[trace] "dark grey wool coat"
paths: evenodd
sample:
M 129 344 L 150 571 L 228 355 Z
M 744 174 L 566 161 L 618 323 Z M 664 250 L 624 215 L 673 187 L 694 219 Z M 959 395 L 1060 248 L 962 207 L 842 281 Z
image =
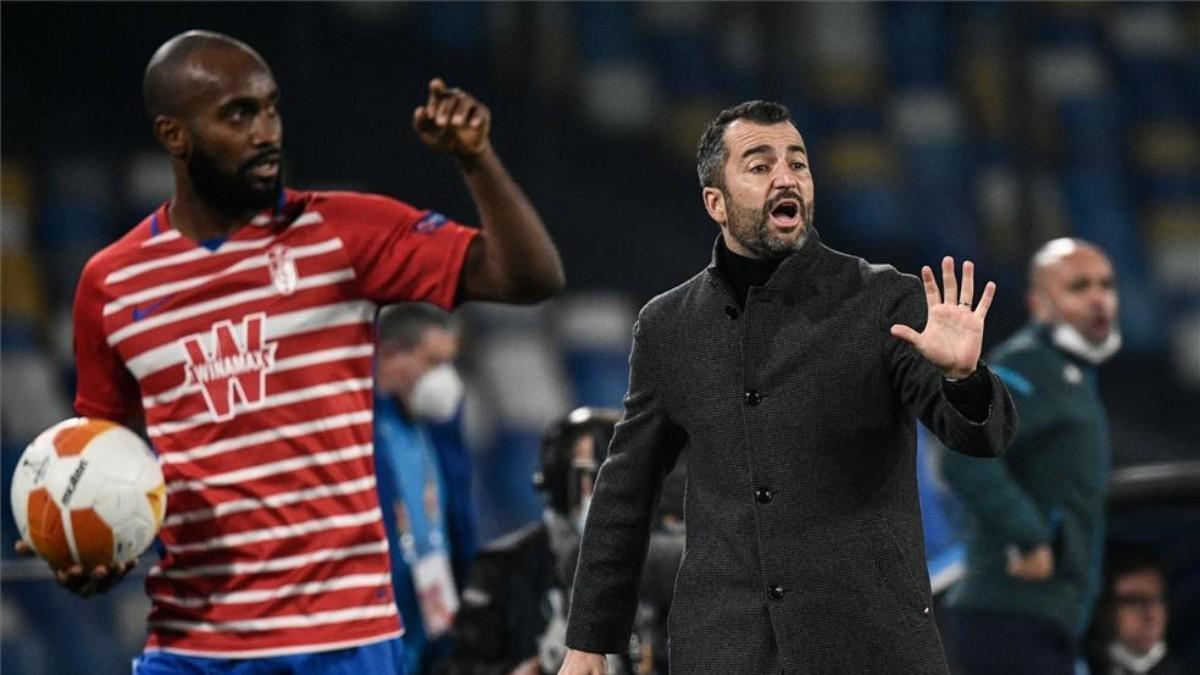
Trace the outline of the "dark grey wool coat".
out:
M 920 419 L 950 447 L 972 455 L 999 456 L 1012 438 L 1016 417 L 1007 389 L 990 371 L 992 398 L 986 423 L 971 423 L 944 398 L 941 373 L 888 329 L 895 322 L 923 330 L 928 311 L 919 279 L 824 247 L 813 230 L 803 248 L 783 261 L 765 286 L 752 288 L 741 312 L 715 263 L 684 284 L 653 299 L 642 310 L 635 328 L 625 412 L 599 475 L 585 531 L 570 612 L 567 645 L 584 651 L 614 653 L 627 649 L 653 509 L 661 479 L 682 451 L 688 453 L 689 473 L 686 497 L 687 549 L 677 578 L 669 625 L 673 674 L 843 673 L 945 673 L 947 668 L 933 619 L 915 474 L 915 419 Z

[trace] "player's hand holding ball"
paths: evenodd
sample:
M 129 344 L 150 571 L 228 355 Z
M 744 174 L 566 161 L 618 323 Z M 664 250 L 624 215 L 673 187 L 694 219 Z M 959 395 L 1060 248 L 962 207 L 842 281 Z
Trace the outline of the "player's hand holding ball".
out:
M 490 110 L 468 93 L 458 88 L 450 88 L 438 77 L 429 82 L 429 95 L 426 103 L 414 109 L 413 126 L 419 138 L 428 146 L 436 151 L 452 153 L 463 159 L 475 157 L 490 149 Z
M 108 590 L 134 568 L 139 557 L 156 537 L 165 515 L 166 495 L 163 474 L 152 449 L 135 433 L 115 423 L 100 419 L 76 418 L 59 423 L 39 435 L 24 451 L 12 478 L 11 495 L 12 514 L 21 536 L 15 547 L 21 555 L 38 555 L 49 563 L 59 583 L 83 597 Z

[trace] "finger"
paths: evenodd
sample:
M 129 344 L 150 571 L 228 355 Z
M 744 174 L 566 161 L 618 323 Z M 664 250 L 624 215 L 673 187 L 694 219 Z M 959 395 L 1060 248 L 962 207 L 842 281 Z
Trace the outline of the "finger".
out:
M 968 260 L 963 262 L 962 273 L 962 284 L 959 296 L 959 304 L 964 305 L 970 308 L 972 304 L 974 293 L 974 263 Z
M 927 266 L 922 266 L 922 278 L 928 307 L 931 308 L 935 305 L 941 303 L 941 296 L 934 277 L 931 267 Z
M 983 293 L 977 306 L 974 312 L 981 320 L 985 318 L 992 303 L 996 289 L 996 283 L 989 281 L 985 286 Z
M 443 97 L 438 104 L 435 119 L 436 126 L 445 127 L 449 122 L 451 116 L 460 102 L 460 98 L 456 96 Z
M 430 122 L 428 112 L 424 106 L 419 106 L 414 110 L 413 121 L 413 126 L 414 130 L 421 132 L 425 130 L 430 126 Z
M 429 83 L 429 94 L 427 100 L 426 107 L 430 115 L 432 116 L 436 108 L 438 102 L 446 88 L 444 81 L 435 77 Z
M 23 540 L 17 540 L 14 544 L 14 549 L 16 553 L 22 556 L 32 556 L 36 554 L 32 547 Z
M 450 122 L 453 127 L 462 127 L 465 123 L 470 115 L 473 114 L 476 104 L 468 98 L 464 98 L 462 102 L 457 108 L 451 118 Z
M 115 565 L 110 571 L 97 585 L 97 592 L 102 593 L 106 592 L 119 583 L 128 573 L 132 569 L 133 564 L 128 563 Z
M 87 582 L 80 565 L 76 564 L 61 570 L 56 570 L 56 581 L 73 592 L 79 593 Z
M 951 304 L 955 303 L 958 296 L 958 286 L 955 273 L 954 260 L 951 256 L 945 256 L 942 262 L 943 292 L 943 302 L 947 304 Z
M 479 128 L 486 123 L 490 114 L 489 110 L 484 105 L 477 105 L 472 114 L 468 125 L 472 128 Z
M 910 327 L 900 324 L 895 324 L 890 327 L 890 334 L 915 346 L 920 338 L 920 334 Z

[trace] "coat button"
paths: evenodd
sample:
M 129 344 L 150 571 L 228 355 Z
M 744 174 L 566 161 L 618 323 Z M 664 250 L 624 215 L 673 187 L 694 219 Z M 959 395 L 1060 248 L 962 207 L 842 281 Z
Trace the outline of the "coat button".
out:
M 731 305 L 727 305 L 724 309 L 725 314 L 729 320 L 733 320 L 737 319 L 739 315 L 737 308 Z
M 922 611 L 923 616 L 929 616 L 931 612 L 931 610 L 929 606 L 925 606 Z
M 770 503 L 773 499 L 774 495 L 773 491 L 768 488 L 763 487 L 755 490 L 755 499 L 760 503 L 765 504 Z
M 762 398 L 761 394 L 756 390 L 748 390 L 744 392 L 744 401 L 747 406 L 756 406 L 761 402 Z
M 784 588 L 780 586 L 773 586 L 768 589 L 768 596 L 773 600 L 782 600 L 786 592 Z

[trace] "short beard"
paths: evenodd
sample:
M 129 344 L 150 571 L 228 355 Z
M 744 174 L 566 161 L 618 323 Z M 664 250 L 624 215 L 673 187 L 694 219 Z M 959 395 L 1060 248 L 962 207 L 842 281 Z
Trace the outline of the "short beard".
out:
M 242 164 L 235 173 L 230 174 L 221 169 L 213 156 L 197 146 L 187 160 L 188 172 L 194 192 L 205 202 L 226 213 L 237 214 L 261 210 L 275 206 L 282 186 L 282 167 L 272 184 L 265 188 L 256 188 L 249 173 L 259 158 L 253 158 Z
M 804 201 L 798 193 L 794 192 L 783 193 L 766 202 L 761 210 L 737 206 L 728 192 L 722 189 L 728 214 L 727 226 L 734 239 L 755 257 L 772 260 L 780 260 L 789 256 L 799 250 L 808 238 L 813 216 L 813 205 Z M 795 240 L 789 240 L 772 231 L 769 226 L 770 212 L 782 198 L 792 198 L 800 203 L 801 233 Z

